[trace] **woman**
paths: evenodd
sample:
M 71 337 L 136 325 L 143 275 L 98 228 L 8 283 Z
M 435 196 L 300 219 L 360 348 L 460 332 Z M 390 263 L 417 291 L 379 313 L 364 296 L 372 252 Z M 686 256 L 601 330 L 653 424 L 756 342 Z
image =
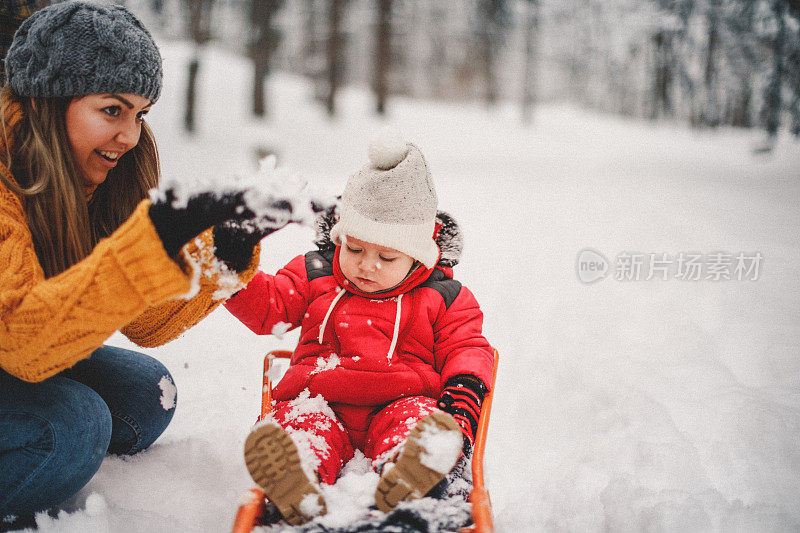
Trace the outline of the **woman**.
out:
M 235 222 L 256 216 L 245 205 L 242 194 L 198 193 L 173 206 L 174 190 L 161 191 L 154 203 L 145 197 L 158 182 L 159 168 L 155 141 L 143 118 L 159 96 L 162 80 L 161 57 L 148 31 L 123 7 L 78 1 L 55 4 L 34 14 L 19 27 L 6 58 L 8 82 L 0 99 L 0 442 L 0 528 L 27 523 L 34 512 L 53 507 L 77 492 L 94 475 L 106 453 L 133 454 L 151 445 L 170 422 L 174 409 L 174 389 L 169 371 L 157 361 L 140 353 L 102 345 L 118 329 L 138 345 L 150 347 L 167 343 L 198 322 L 221 302 L 212 297 L 220 274 L 212 255 L 212 226 L 218 225 L 215 254 L 237 272 L 242 285 L 251 278 L 257 265 L 256 243 L 267 231 L 246 233 Z M 201 266 L 200 289 L 189 299 L 193 264 Z

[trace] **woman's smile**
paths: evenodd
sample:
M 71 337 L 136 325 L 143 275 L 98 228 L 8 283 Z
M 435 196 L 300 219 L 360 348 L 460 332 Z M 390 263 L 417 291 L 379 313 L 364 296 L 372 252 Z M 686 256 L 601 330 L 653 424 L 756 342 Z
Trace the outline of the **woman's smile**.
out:
M 108 167 L 109 169 L 114 168 L 117 164 L 119 157 L 125 152 L 116 152 L 106 151 L 94 150 L 95 154 L 99 156 L 101 163 Z

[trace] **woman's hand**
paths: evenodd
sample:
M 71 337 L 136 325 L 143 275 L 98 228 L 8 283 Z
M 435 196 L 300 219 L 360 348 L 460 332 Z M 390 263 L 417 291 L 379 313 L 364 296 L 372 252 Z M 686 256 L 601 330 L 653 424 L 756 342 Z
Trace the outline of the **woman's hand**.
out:
M 192 194 L 185 200 L 177 198 L 174 189 L 170 188 L 163 191 L 152 203 L 149 210 L 149 215 L 169 257 L 175 257 L 184 245 L 209 227 L 228 221 L 238 221 L 252 219 L 255 215 L 248 207 L 244 199 L 245 191 L 217 192 L 203 192 Z
M 254 248 L 263 238 L 291 223 L 301 222 L 301 220 L 293 218 L 294 210 L 291 203 L 286 200 L 276 200 L 258 215 L 251 218 L 239 220 L 230 220 L 214 226 L 213 232 L 216 257 L 224 262 L 232 269 L 238 272 L 245 270 L 250 263 Z M 312 199 L 307 206 L 315 214 L 331 209 L 333 207 Z
M 291 218 L 293 210 L 290 203 L 282 200 L 274 203 L 269 215 L 265 215 L 242 220 L 231 220 L 215 225 L 213 229 L 213 235 L 215 250 L 215 256 L 226 263 L 230 268 L 238 272 L 245 270 L 249 264 L 255 247 L 263 238 L 292 222 Z

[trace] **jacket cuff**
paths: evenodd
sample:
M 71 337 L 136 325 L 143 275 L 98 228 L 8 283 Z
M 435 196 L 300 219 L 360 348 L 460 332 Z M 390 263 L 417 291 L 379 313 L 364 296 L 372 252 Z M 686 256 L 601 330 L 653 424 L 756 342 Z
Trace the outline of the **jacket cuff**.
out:
M 450 378 L 444 383 L 443 390 L 449 387 L 459 387 L 459 386 L 467 388 L 476 394 L 481 401 L 482 401 L 488 391 L 488 388 L 481 379 L 475 376 L 467 374 L 460 374 Z

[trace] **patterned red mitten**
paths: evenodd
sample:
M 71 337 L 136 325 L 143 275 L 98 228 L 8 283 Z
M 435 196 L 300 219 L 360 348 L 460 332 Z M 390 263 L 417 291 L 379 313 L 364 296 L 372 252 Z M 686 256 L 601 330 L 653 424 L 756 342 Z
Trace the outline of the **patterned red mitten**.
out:
M 474 444 L 482 402 L 488 390 L 481 380 L 473 375 L 459 374 L 447 380 L 443 389 L 438 403 L 438 407 L 453 416 L 460 426 L 465 439 L 465 450 L 471 448 Z

